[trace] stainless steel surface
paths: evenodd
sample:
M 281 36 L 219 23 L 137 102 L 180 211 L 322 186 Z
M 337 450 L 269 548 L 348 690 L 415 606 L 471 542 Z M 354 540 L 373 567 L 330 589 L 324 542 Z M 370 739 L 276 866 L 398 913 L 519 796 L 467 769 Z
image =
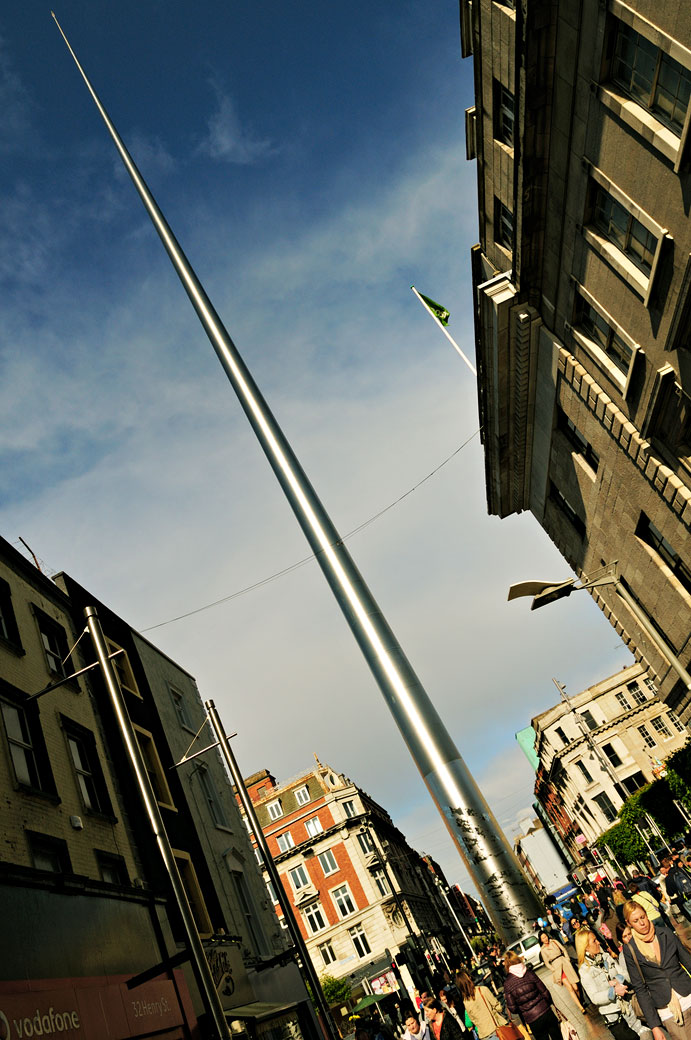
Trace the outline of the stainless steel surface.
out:
M 506 943 L 520 937 L 540 911 L 537 900 L 516 858 L 463 761 L 460 754 L 362 578 L 287 441 L 113 125 L 65 37 L 60 31 L 204 328 L 326 578 L 365 657 L 414 760 L 479 891 L 494 924 Z
M 229 1040 L 230 1034 L 206 956 L 172 850 L 142 754 L 132 726 L 116 675 L 111 663 L 96 609 L 88 605 L 84 611 L 88 627 L 119 728 L 136 780 L 146 812 L 174 892 L 175 899 L 181 915 L 195 975 L 202 992 L 202 998 L 211 1016 L 219 1040 Z

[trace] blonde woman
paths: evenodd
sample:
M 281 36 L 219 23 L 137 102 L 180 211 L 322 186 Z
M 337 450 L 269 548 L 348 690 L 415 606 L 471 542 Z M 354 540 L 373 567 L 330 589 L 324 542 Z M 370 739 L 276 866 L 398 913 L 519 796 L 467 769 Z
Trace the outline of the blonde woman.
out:
M 565 949 L 557 940 L 549 936 L 546 932 L 542 932 L 539 937 L 541 945 L 540 956 L 544 964 L 551 971 L 553 982 L 566 988 L 581 1012 L 585 1015 L 585 1010 L 580 1000 L 577 989 L 578 978 Z M 582 930 L 580 929 L 575 938 L 577 939 Z
M 584 928 L 577 936 L 575 942 L 580 978 L 584 991 L 599 1011 L 616 1040 L 638 1040 L 639 1033 L 635 1027 L 636 1019 L 629 1004 L 624 1004 L 623 1000 L 630 994 L 626 979 L 618 963 L 608 952 L 603 950 L 597 937 L 593 931 Z
M 642 906 L 632 900 L 623 906 L 624 917 L 632 932 L 632 940 L 623 948 L 624 960 L 631 984 L 638 999 L 646 1024 L 652 1031 L 654 1040 L 691 1040 L 691 954 L 681 943 L 675 932 L 663 925 L 653 923 Z

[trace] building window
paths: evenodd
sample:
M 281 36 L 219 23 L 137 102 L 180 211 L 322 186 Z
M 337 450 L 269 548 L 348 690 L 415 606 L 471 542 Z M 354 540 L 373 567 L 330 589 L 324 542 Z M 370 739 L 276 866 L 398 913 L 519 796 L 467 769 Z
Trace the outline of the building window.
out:
M 58 623 L 38 608 L 34 607 L 34 612 L 38 625 L 41 640 L 48 670 L 52 677 L 60 679 L 65 678 L 72 673 L 73 669 L 71 663 L 67 638 L 64 628 Z
M 347 885 L 343 885 L 333 890 L 331 894 L 342 919 L 357 911 Z
M 645 703 L 648 699 L 645 693 L 641 688 L 638 682 L 634 681 L 634 682 L 627 684 L 627 689 L 631 695 L 636 706 L 639 706 Z M 656 692 L 653 687 L 653 692 Z
M 684 67 L 629 26 L 617 21 L 616 36 L 610 74 L 613 81 L 641 106 L 651 112 L 679 137 L 683 129 L 691 87 L 691 77 Z
M 143 757 L 145 766 L 156 800 L 160 806 L 170 809 L 175 809 L 172 797 L 152 734 L 136 725 L 134 725 L 135 734 Z
M 642 738 L 646 747 L 651 748 L 656 747 L 656 742 L 645 725 L 641 725 L 637 727 L 638 732 Z
M 318 859 L 324 874 L 326 876 L 337 871 L 338 869 L 338 865 L 333 850 L 329 849 L 319 855 Z
M 297 892 L 306 887 L 310 884 L 310 880 L 304 865 L 301 864 L 289 871 L 289 876 L 294 889 Z
M 319 903 L 314 903 L 309 906 L 303 911 L 303 915 L 308 926 L 310 932 L 314 934 L 325 929 L 327 926 Z
M 604 792 L 595 795 L 594 800 L 603 814 L 607 822 L 611 823 L 615 821 L 617 817 L 617 812 L 609 796 Z
M 273 822 L 283 816 L 283 810 L 280 800 L 267 803 L 266 807 L 269 817 Z
M 655 235 L 650 231 L 636 218 L 600 184 L 595 183 L 593 189 L 592 212 L 592 222 L 595 228 L 614 245 L 649 279 L 658 243 Z
M 22 650 L 22 646 L 13 608 L 11 594 L 11 587 L 4 579 L 0 579 L 0 638 L 9 644 L 15 650 Z
M 593 471 L 597 472 L 599 464 L 599 457 L 592 446 L 580 432 L 572 421 L 559 405 L 557 408 L 557 424 L 558 428 L 565 436 L 577 453 L 580 454 Z
M 514 125 L 515 101 L 513 93 L 495 79 L 494 84 L 494 138 L 512 149 L 514 141 Z
M 38 716 L 38 707 L 34 704 L 26 708 L 3 701 L 0 705 L 11 759 L 17 783 L 33 791 L 56 795 L 56 790 L 47 754 Z
M 362 831 L 357 833 L 356 837 L 359 845 L 364 854 L 371 854 L 374 850 L 373 844 L 369 833 L 365 831 Z
M 668 710 L 668 717 L 672 723 L 677 732 L 683 733 L 686 732 L 686 728 L 673 710 Z
M 642 513 L 636 530 L 636 536 L 653 549 L 687 592 L 691 592 L 691 569 L 685 560 L 684 561 L 676 550 L 644 513 Z
M 271 900 L 274 905 L 278 904 L 279 901 L 272 881 L 267 879 L 266 882 L 266 886 Z
M 259 865 L 263 867 L 264 866 L 264 862 L 262 853 L 259 847 L 255 845 L 254 850 L 255 857 Z
M 33 867 L 38 870 L 47 871 L 58 874 L 72 874 L 72 868 L 67 843 L 62 839 L 31 831 L 25 831 L 27 838 Z
M 221 799 L 212 776 L 207 767 L 201 766 L 198 770 L 198 775 L 204 798 L 208 806 L 212 818 L 216 826 L 228 828 L 228 822 Z
M 631 707 L 629 700 L 624 692 L 621 691 L 616 693 L 616 699 L 620 708 L 624 712 L 629 711 Z
M 644 775 L 641 771 L 638 771 L 621 781 L 623 787 L 629 795 L 635 794 L 641 787 L 645 786 L 647 782 Z
M 295 791 L 295 797 L 297 804 L 301 806 L 307 804 L 311 800 L 310 797 L 309 791 L 307 786 L 303 786 Z
M 391 891 L 385 872 L 383 868 L 377 868 L 373 873 L 373 877 L 377 890 L 382 897 L 390 895 Z
M 585 524 L 573 506 L 551 480 L 549 482 L 549 498 L 557 507 L 560 511 L 568 520 L 577 533 L 579 537 L 584 538 L 586 530 Z
M 619 755 L 616 751 L 611 743 L 602 744 L 602 750 L 613 767 L 617 768 L 622 765 L 622 761 Z
M 313 837 L 322 832 L 323 832 L 323 825 L 318 817 L 314 817 L 306 821 L 305 825 L 308 836 Z
M 194 731 L 193 721 L 189 712 L 189 707 L 184 694 L 178 689 L 172 685 L 168 684 L 171 696 L 180 725 L 189 730 Z
M 343 802 L 343 807 L 345 814 L 347 818 L 352 818 L 357 815 L 357 812 L 355 804 L 352 800 Z
M 655 733 L 662 737 L 663 740 L 666 741 L 672 738 L 672 734 L 662 716 L 659 716 L 649 721 Z
M 364 958 L 372 952 L 362 925 L 357 925 L 349 929 L 349 934 L 353 942 L 356 952 L 360 958 Z
M 576 324 L 579 330 L 594 344 L 608 362 L 612 364 L 623 376 L 628 377 L 633 357 L 633 350 L 625 341 L 614 327 L 608 323 L 605 319 L 580 293 L 576 295 Z
M 495 238 L 496 242 L 511 252 L 513 246 L 513 212 L 507 208 L 501 200 L 495 197 Z
M 288 831 L 277 837 L 277 844 L 280 852 L 285 852 L 294 847 L 295 843 L 290 832 Z
M 584 720 L 589 730 L 593 730 L 597 729 L 598 725 L 592 713 L 589 709 L 587 709 L 580 713 L 581 718 Z
M 564 746 L 569 743 L 568 739 L 562 727 L 559 726 L 555 728 L 555 732 L 561 741 Z
M 337 959 L 331 942 L 327 942 L 319 945 L 318 947 L 322 960 L 324 966 L 327 967 L 336 961 Z
M 645 677 L 643 681 L 649 692 L 650 696 L 654 697 L 657 696 L 658 690 L 652 679 Z
M 128 886 L 130 882 L 125 861 L 122 856 L 98 850 L 95 850 L 95 855 L 101 879 L 105 883 L 121 886 Z
M 243 872 L 234 870 L 230 872 L 236 895 L 237 903 L 241 910 L 244 919 L 246 930 L 257 953 L 262 954 L 268 952 L 266 940 L 254 903 Z
M 172 850 L 191 909 L 195 924 L 201 937 L 209 937 L 213 932 L 213 928 L 191 858 L 187 852 L 173 849 Z
M 71 720 L 61 716 L 61 724 L 65 733 L 76 779 L 83 805 L 90 812 L 112 815 L 113 809 L 97 750 L 96 742 L 93 733 Z
M 127 652 L 121 647 L 110 639 L 106 638 L 106 643 L 109 655 L 116 655 L 111 657 L 111 663 L 115 671 L 121 690 L 131 694 L 141 699 L 141 694 L 139 690 L 132 670 Z
M 576 766 L 587 783 L 592 783 L 593 779 L 586 766 L 584 762 L 580 760 L 575 762 L 575 766 Z
M 652 414 L 646 435 L 658 442 L 663 452 L 671 457 L 669 461 L 680 462 L 687 469 L 691 468 L 691 398 L 676 379 L 676 373 L 670 364 L 657 371 L 651 396 Z M 691 306 L 681 325 L 687 335 L 691 335 Z

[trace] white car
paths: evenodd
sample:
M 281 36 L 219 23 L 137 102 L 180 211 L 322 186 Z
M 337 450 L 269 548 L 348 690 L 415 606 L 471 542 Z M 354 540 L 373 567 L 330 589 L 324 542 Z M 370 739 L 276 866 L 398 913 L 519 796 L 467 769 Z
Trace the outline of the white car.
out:
M 540 951 L 541 947 L 538 933 L 532 933 L 523 937 L 519 940 L 509 945 L 506 950 L 515 953 L 522 957 L 526 963 L 532 967 L 537 967 L 542 963 L 540 955 Z

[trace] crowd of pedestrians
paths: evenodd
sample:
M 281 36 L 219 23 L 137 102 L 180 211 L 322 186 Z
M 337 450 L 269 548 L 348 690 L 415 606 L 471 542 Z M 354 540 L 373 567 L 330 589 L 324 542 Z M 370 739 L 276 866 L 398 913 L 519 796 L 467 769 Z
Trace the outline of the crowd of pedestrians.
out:
M 407 1040 L 577 1040 L 577 1017 L 598 1014 L 614 1040 L 691 1040 L 691 953 L 684 941 L 683 920 L 691 921 L 691 857 L 675 854 L 663 859 L 656 879 L 642 873 L 586 886 L 562 905 L 549 907 L 534 926 L 540 942 L 540 958 L 552 988 L 513 950 L 502 951 L 497 945 L 485 951 L 481 973 L 474 964 L 460 964 L 457 971 L 440 973 L 428 991 L 416 993 L 415 1004 L 403 1008 L 398 1031 L 381 1022 L 356 1030 L 356 1040 L 395 1040 L 396 1032 Z M 555 1006 L 555 987 L 562 989 L 566 999 Z

